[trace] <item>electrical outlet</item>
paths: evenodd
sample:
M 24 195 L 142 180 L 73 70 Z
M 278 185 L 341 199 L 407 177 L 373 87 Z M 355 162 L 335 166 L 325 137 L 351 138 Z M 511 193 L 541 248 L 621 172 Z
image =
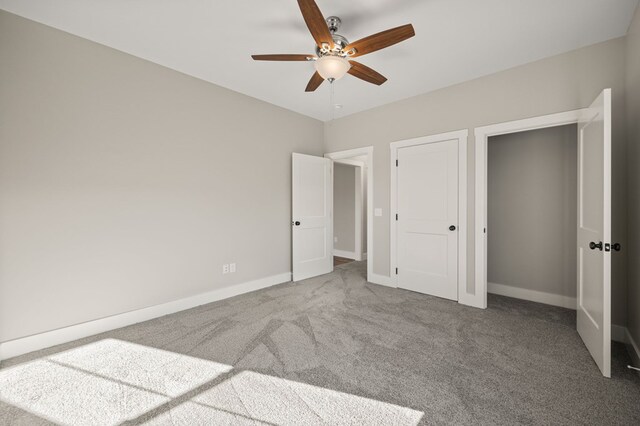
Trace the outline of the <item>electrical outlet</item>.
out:
M 231 263 L 229 266 L 229 272 L 231 273 L 235 273 L 236 271 L 236 263 Z
M 224 264 L 223 267 L 223 274 L 228 274 L 230 272 L 230 268 L 229 264 Z

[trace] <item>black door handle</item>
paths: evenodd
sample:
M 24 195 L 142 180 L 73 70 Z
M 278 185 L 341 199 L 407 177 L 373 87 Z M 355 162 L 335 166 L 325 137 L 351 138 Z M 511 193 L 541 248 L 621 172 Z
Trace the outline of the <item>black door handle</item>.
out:
M 598 243 L 592 242 L 589 243 L 589 248 L 593 250 L 597 249 L 601 251 L 603 250 L 603 243 L 601 242 Z
M 298 221 L 293 222 L 291 223 L 296 226 L 300 226 L 301 223 Z
M 451 225 L 449 228 L 450 231 L 454 231 L 456 230 L 456 226 L 455 225 Z
M 613 244 L 612 245 L 612 249 L 615 251 L 621 251 L 621 244 L 619 243 L 615 243 Z

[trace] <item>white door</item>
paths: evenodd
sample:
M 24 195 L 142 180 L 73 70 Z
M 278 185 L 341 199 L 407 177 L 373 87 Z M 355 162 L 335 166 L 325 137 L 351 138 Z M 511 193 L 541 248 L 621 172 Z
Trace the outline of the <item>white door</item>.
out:
M 330 159 L 294 153 L 292 159 L 292 225 L 293 242 L 292 246 L 293 260 L 292 264 L 293 280 L 297 281 L 323 274 L 333 271 L 333 235 L 332 212 L 333 194 L 332 163 Z
M 606 89 L 596 99 L 578 123 L 578 242 L 577 329 L 590 353 L 604 376 L 610 377 L 611 339 L 611 311 L 611 173 L 611 89 Z
M 454 300 L 458 299 L 457 285 L 458 281 L 457 271 L 458 267 L 458 140 L 453 140 L 406 147 L 398 149 L 397 192 L 397 287 Z

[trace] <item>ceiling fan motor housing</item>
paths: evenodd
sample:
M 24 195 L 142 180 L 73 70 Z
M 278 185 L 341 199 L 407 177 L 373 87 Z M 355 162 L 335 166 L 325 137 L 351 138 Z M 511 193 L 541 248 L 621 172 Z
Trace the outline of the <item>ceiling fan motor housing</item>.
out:
M 324 50 L 317 46 L 315 48 L 317 57 L 338 54 L 343 51 L 344 49 L 350 42 L 343 36 L 337 33 L 337 31 L 340 27 L 342 22 L 340 18 L 335 16 L 331 16 L 326 19 L 327 25 L 331 33 L 334 43 L 335 47 L 332 53 Z

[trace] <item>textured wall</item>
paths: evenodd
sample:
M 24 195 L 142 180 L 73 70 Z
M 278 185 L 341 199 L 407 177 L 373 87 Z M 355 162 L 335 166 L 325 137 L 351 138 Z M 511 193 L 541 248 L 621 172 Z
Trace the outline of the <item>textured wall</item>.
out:
M 0 309 L 0 342 L 183 298 L 227 286 L 290 271 L 291 151 L 323 155 L 322 123 L 45 26 L 0 11 L 0 94 Z M 237 262 L 238 273 L 222 276 L 222 263 Z

